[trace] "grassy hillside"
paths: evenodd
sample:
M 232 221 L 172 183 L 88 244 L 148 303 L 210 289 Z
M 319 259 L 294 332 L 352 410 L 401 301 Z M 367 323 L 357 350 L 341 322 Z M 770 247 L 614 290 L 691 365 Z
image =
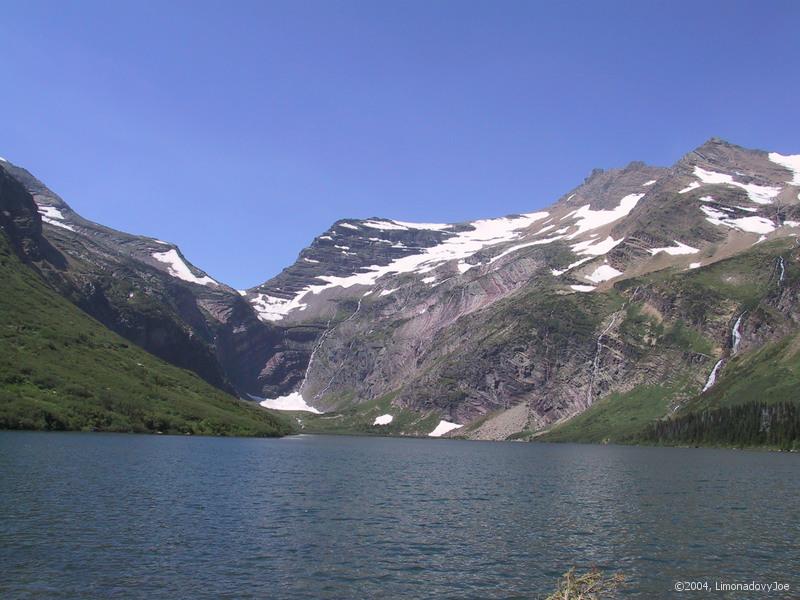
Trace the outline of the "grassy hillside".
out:
M 708 392 L 701 393 L 700 380 L 706 377 L 715 358 L 703 361 L 678 373 L 659 385 L 642 385 L 625 394 L 611 393 L 584 412 L 536 437 L 540 441 L 604 442 L 740 446 L 800 447 L 800 334 L 796 333 L 794 324 L 776 308 L 781 292 L 796 285 L 800 275 L 796 262 L 797 252 L 790 241 L 781 240 L 757 246 L 749 251 L 706 267 L 686 272 L 663 271 L 620 283 L 619 289 L 638 287 L 655 298 L 666 298 L 664 304 L 677 307 L 682 319 L 669 323 L 651 323 L 647 333 L 654 341 L 652 352 L 667 360 L 666 349 L 710 358 L 715 351 L 707 333 L 721 307 L 727 306 L 736 314 L 746 310 L 755 320 L 754 328 L 790 332 L 758 348 L 727 357 L 714 385 Z M 631 305 L 620 332 L 636 338 L 644 320 L 638 306 Z M 779 283 L 775 267 L 777 256 L 788 256 L 784 281 Z M 677 366 L 682 363 L 674 355 L 670 360 Z
M 585 411 L 541 436 L 541 441 L 561 442 L 602 443 L 610 441 L 622 442 L 640 434 L 643 429 L 655 420 L 664 416 L 668 411 L 670 400 L 676 389 L 671 386 L 655 386 L 640 386 L 625 394 L 614 393 L 602 399 Z
M 165 363 L 113 333 L 46 286 L 32 269 L 23 264 L 11 250 L 7 238 L 0 232 L 0 429 L 91 430 L 126 432 L 152 432 L 215 435 L 275 436 L 291 432 L 288 421 L 258 407 L 246 404 L 212 387 L 193 374 Z
M 318 415 L 306 412 L 292 413 L 302 431 L 308 433 L 320 433 L 366 435 L 419 435 L 424 436 L 435 428 L 441 418 L 434 414 L 421 414 L 394 406 L 392 402 L 399 392 L 395 391 L 365 403 L 356 405 L 340 411 Z M 392 422 L 386 425 L 374 425 L 375 418 L 387 414 L 394 416 Z

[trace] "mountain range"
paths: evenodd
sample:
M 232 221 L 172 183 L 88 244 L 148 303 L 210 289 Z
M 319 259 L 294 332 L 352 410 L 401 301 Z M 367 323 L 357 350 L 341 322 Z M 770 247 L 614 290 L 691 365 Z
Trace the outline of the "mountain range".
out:
M 274 413 L 259 408 L 290 410 L 295 429 L 317 431 L 456 436 L 478 439 L 528 439 L 694 443 L 744 439 L 760 445 L 796 435 L 785 428 L 796 422 L 800 317 L 796 298 L 800 289 L 800 157 L 747 149 L 713 138 L 666 169 L 634 161 L 623 168 L 595 171 L 545 209 L 463 223 L 410 223 L 383 217 L 339 220 L 312 241 L 282 273 L 248 290 L 235 290 L 195 267 L 173 243 L 117 231 L 86 220 L 24 168 L 0 161 L 0 222 L 9 251 L 5 268 L 13 268 L 76 313 L 169 369 L 191 376 L 193 384 L 234 402 L 237 410 L 275 420 L 277 432 L 289 427 Z M 17 425 L 36 426 L 30 414 L 44 407 L 20 401 L 19 382 L 40 390 L 15 365 L 14 355 L 3 364 L 6 395 Z M 7 329 L 21 326 L 23 294 L 6 311 Z

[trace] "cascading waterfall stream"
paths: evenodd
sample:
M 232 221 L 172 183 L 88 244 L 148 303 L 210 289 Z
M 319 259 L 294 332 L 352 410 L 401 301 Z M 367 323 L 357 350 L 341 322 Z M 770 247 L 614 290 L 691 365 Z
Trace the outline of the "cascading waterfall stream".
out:
M 730 355 L 733 356 L 737 351 L 742 338 L 740 328 L 742 320 L 746 313 L 746 311 L 739 315 L 731 330 L 731 338 L 732 342 Z M 720 359 L 714 366 L 701 393 L 705 392 L 715 385 L 719 370 L 724 363 L 724 359 Z
M 305 410 L 319 413 L 319 411 L 308 404 L 303 397 L 302 393 L 305 386 L 315 358 L 318 352 L 328 337 L 342 324 L 354 318 L 361 309 L 362 299 L 359 299 L 356 309 L 350 316 L 333 327 L 330 326 L 332 318 L 327 320 L 326 329 L 320 337 L 310 354 L 308 363 L 300 386 L 293 392 L 281 397 L 268 399 L 258 397 L 250 395 L 251 399 L 259 400 L 261 405 L 267 408 L 275 408 L 281 410 Z M 315 401 L 322 393 L 318 393 L 314 397 Z M 332 380 L 331 380 L 323 391 L 327 390 Z
M 709 376 L 705 385 L 701 391 L 704 392 L 711 388 L 716 382 L 717 375 L 719 370 L 723 363 L 723 359 L 720 359 L 715 365 L 712 370 Z
M 741 337 L 740 327 L 742 319 L 746 313 L 746 311 L 739 316 L 734 325 L 731 332 L 732 340 L 732 349 L 731 353 L 732 355 L 736 353 L 740 344 L 742 336 Z
M 344 359 L 342 362 L 330 378 L 326 385 L 318 392 L 314 396 L 313 400 L 317 400 L 325 393 L 326 393 L 341 370 L 344 364 Z M 351 320 L 359 313 L 362 303 L 362 298 L 359 298 L 356 310 L 346 319 L 337 325 L 338 326 Z M 351 341 L 348 351 L 352 348 L 354 342 Z M 306 373 L 306 378 L 310 367 L 311 360 L 309 361 L 309 366 Z
M 598 337 L 596 343 L 596 350 L 587 395 L 587 404 L 591 406 L 593 395 L 594 381 L 595 381 L 599 367 L 601 354 L 603 346 L 602 341 L 604 336 L 611 330 L 615 323 L 617 318 L 616 313 L 609 324 Z

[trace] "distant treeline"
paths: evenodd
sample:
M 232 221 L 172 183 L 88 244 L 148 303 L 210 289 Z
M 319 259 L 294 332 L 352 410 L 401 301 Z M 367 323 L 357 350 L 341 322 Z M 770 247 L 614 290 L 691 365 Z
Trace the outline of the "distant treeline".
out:
M 704 411 L 656 422 L 648 426 L 643 434 L 644 440 L 651 443 L 671 445 L 716 445 L 746 447 L 766 446 L 785 450 L 800 449 L 800 405 L 788 402 L 772 404 L 749 402 L 739 405 Z

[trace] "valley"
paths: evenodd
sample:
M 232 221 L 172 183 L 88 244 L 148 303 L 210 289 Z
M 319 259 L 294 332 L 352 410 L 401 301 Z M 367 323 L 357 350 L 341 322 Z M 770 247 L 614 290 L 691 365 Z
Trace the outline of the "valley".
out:
M 715 435 L 676 439 L 668 425 L 739 405 L 782 406 L 772 427 L 788 431 L 777 445 L 788 448 L 796 446 L 795 386 L 800 318 L 796 305 L 800 284 L 800 157 L 747 149 L 713 138 L 668 168 L 633 162 L 621 169 L 597 170 L 551 205 L 529 213 L 462 223 L 412 223 L 379 217 L 339 220 L 301 251 L 295 263 L 262 284 L 246 290 L 235 290 L 192 265 L 175 244 L 116 231 L 86 220 L 25 169 L 1 162 L 3 229 L 10 247 L 40 283 L 107 329 L 165 362 L 193 373 L 220 394 L 281 413 L 297 431 L 527 440 L 633 443 L 739 443 Z M 776 445 L 765 437 L 749 436 L 743 445 Z

